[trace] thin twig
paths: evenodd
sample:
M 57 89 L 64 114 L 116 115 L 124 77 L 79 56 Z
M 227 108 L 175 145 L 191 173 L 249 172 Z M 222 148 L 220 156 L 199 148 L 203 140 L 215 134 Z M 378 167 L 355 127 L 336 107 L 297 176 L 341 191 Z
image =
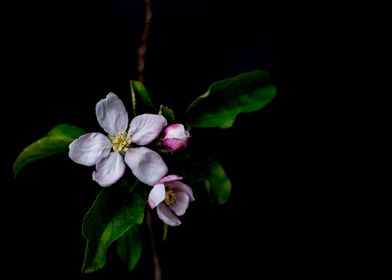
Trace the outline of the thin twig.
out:
M 145 20 L 143 33 L 141 38 L 141 42 L 139 48 L 137 52 L 138 58 L 138 80 L 144 83 L 145 56 L 146 54 L 147 44 L 150 27 L 153 14 L 153 12 L 151 0 L 144 0 L 145 6 Z
M 144 83 L 145 57 L 147 48 L 147 44 L 153 13 L 152 4 L 152 0 L 144 0 L 145 10 L 145 18 L 143 34 L 142 35 L 140 45 L 137 52 L 137 58 L 138 62 L 137 66 L 138 72 L 138 80 Z M 161 280 L 161 269 L 156 249 L 156 245 L 154 235 L 152 224 L 151 210 L 147 205 L 146 216 L 146 222 L 149 232 L 151 243 L 152 255 L 153 259 L 154 271 L 154 280 Z
M 146 223 L 148 227 L 150 236 L 152 253 L 153 257 L 154 271 L 154 280 L 161 280 L 161 269 L 160 265 L 159 260 L 156 249 L 156 246 L 152 224 L 151 210 L 147 205 L 146 218 Z

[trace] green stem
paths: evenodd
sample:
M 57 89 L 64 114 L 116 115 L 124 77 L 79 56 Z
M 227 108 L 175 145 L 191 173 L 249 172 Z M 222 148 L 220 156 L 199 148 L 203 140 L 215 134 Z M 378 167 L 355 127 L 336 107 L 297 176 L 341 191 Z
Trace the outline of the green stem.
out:
M 140 181 L 136 179 L 135 180 L 133 184 L 129 189 L 129 192 L 132 193 L 135 188 L 139 185 Z

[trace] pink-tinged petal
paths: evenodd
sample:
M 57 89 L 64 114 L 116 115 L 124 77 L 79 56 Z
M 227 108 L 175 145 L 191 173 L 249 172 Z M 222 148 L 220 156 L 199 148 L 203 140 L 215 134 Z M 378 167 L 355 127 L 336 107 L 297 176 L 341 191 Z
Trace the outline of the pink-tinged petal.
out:
M 181 224 L 181 223 L 177 216 L 163 203 L 162 203 L 158 205 L 157 209 L 157 213 L 160 219 L 165 223 L 171 226 L 177 226 Z
M 110 140 L 104 135 L 100 133 L 89 133 L 79 137 L 79 138 L 73 141 L 69 146 L 69 157 L 75 162 L 87 166 L 94 166 L 104 158 L 108 156 L 112 148 L 112 144 Z
M 162 143 L 166 148 L 173 152 L 176 152 L 185 148 L 186 148 L 187 144 L 187 142 L 188 141 L 179 139 L 173 138 L 163 139 Z
M 106 98 L 99 101 L 96 105 L 96 115 L 99 123 L 104 130 L 111 135 L 115 135 L 127 129 L 128 123 L 128 115 L 124 105 L 122 101 L 113 93 L 109 93 Z
M 166 120 L 163 116 L 159 115 L 151 114 L 143 114 L 138 116 L 137 116 L 132 120 L 130 124 L 129 133 L 131 136 L 133 142 L 139 145 L 146 145 L 148 144 L 158 137 L 162 130 L 167 124 Z
M 192 201 L 194 201 L 193 192 L 191 188 L 187 185 L 181 182 L 177 181 L 167 182 L 166 184 L 170 190 L 174 191 L 175 193 L 179 192 L 183 192 L 187 194 L 189 196 L 189 200 Z
M 154 208 L 165 199 L 165 188 L 164 184 L 156 184 L 152 189 L 149 194 L 148 201 L 149 204 L 152 209 Z
M 125 155 L 125 162 L 130 168 L 137 179 L 146 184 L 152 186 L 156 184 L 159 180 L 167 174 L 168 170 L 166 165 L 159 154 L 147 148 L 143 147 L 129 149 Z
M 173 181 L 181 180 L 184 178 L 177 175 L 171 174 L 173 175 L 169 175 L 164 177 L 157 182 L 160 183 L 165 183 Z
M 173 138 L 182 139 L 186 137 L 189 137 L 189 132 L 187 132 L 182 124 L 174 124 L 167 126 L 164 130 L 163 135 L 164 133 L 164 139 L 169 138 Z
M 96 165 L 96 171 L 93 172 L 93 180 L 97 182 L 100 186 L 105 187 L 112 185 L 116 182 L 123 176 L 125 169 L 125 165 L 122 156 L 117 152 L 112 152 L 108 157 L 104 159 Z
M 165 128 L 163 132 L 163 136 L 162 141 L 163 146 L 170 150 L 170 151 L 175 152 L 180 150 L 186 148 L 188 139 L 189 137 L 189 132 L 185 130 L 184 126 L 181 124 L 172 124 Z
M 176 192 L 175 194 L 176 198 L 174 203 L 173 204 L 168 206 L 177 216 L 179 216 L 183 215 L 188 207 L 189 203 L 189 199 L 190 199 L 188 194 L 184 192 Z

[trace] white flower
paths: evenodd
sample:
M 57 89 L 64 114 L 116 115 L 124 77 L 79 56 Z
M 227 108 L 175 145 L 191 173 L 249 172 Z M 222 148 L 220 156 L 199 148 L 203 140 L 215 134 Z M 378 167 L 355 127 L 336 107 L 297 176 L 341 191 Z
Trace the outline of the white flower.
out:
M 131 122 L 127 132 L 128 122 L 128 115 L 122 101 L 113 93 L 109 93 L 106 98 L 99 101 L 96 105 L 96 114 L 99 124 L 109 136 L 99 133 L 90 133 L 83 135 L 71 143 L 69 147 L 69 156 L 74 162 L 88 166 L 96 166 L 96 170 L 93 173 L 93 180 L 103 187 L 109 186 L 115 183 L 123 176 L 125 169 L 125 163 L 128 165 L 137 179 L 146 184 L 152 186 L 164 176 L 168 171 L 167 167 L 158 153 L 145 147 L 135 147 L 131 144 L 146 145 L 153 141 L 167 124 L 166 120 L 162 115 L 146 114 L 136 116 Z

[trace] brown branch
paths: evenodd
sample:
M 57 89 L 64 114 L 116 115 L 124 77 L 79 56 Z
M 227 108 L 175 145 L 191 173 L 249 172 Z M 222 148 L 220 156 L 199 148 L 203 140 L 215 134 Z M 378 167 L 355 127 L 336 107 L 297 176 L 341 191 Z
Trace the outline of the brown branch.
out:
M 154 270 L 154 280 L 161 280 L 161 269 L 158 256 L 157 253 L 156 246 L 153 229 L 152 225 L 152 221 L 151 210 L 147 205 L 146 218 L 146 224 L 147 224 L 150 236 L 152 253 L 153 258 Z
M 137 51 L 137 58 L 138 80 L 144 83 L 145 77 L 144 78 L 145 62 L 145 58 L 146 54 L 148 37 L 150 29 L 153 13 L 152 4 L 152 0 L 144 0 L 145 10 L 145 18 L 143 34 L 142 35 L 140 45 Z M 157 252 L 152 223 L 152 217 L 151 210 L 147 205 L 146 216 L 146 223 L 149 231 L 153 261 L 154 271 L 154 280 L 161 280 L 161 269 Z
M 138 80 L 144 83 L 145 58 L 147 46 L 148 37 L 152 19 L 153 13 L 151 0 L 144 0 L 145 6 L 145 18 L 143 34 L 142 33 L 141 42 L 139 48 L 137 52 L 138 58 Z

